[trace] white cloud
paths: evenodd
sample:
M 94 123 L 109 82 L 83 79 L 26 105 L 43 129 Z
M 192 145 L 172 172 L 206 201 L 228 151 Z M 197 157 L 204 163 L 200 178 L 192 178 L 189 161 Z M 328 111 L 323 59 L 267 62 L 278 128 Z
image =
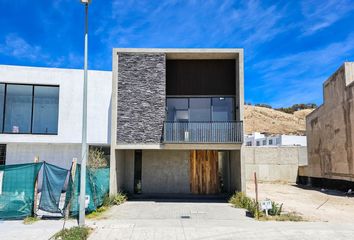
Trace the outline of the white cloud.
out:
M 350 12 L 354 10 L 354 4 L 352 0 L 331 0 L 323 1 L 314 0 L 310 1 L 302 1 L 302 13 L 305 18 L 305 22 L 303 30 L 303 35 L 310 35 L 330 26 L 339 20 L 344 17 Z
M 29 59 L 29 60 L 33 61 L 40 56 L 42 56 L 42 51 L 40 46 L 30 44 L 22 38 L 18 36 L 15 34 L 8 34 L 5 38 L 4 44 L 0 44 L 0 53 L 17 58 Z
M 319 99 L 322 99 L 322 84 L 344 61 L 353 60 L 354 52 L 354 34 L 350 34 L 347 38 L 340 42 L 331 43 L 324 47 L 312 50 L 305 51 L 276 58 L 264 60 L 252 66 L 250 71 L 257 71 L 259 78 L 257 80 L 258 84 L 255 86 L 250 86 L 250 91 L 254 94 L 261 92 L 270 104 L 274 105 L 274 107 L 285 106 L 300 102 L 318 102 Z
M 27 60 L 33 63 L 39 63 L 43 64 L 43 63 L 47 66 L 54 67 L 67 66 L 65 67 L 72 66 L 76 66 L 83 61 L 75 54 L 71 53 L 67 56 L 63 56 L 53 57 L 50 54 L 43 50 L 41 46 L 27 42 L 25 39 L 16 34 L 12 33 L 5 36 L 4 43 L 0 43 L 0 54 L 21 60 Z

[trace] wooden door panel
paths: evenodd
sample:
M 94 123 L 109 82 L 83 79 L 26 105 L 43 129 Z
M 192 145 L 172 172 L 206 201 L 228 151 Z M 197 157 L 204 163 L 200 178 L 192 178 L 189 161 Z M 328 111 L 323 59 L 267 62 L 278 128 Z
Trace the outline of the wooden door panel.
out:
M 218 156 L 217 151 L 213 150 L 192 150 L 190 153 L 190 189 L 191 193 L 198 194 L 214 194 L 219 193 L 218 168 Z

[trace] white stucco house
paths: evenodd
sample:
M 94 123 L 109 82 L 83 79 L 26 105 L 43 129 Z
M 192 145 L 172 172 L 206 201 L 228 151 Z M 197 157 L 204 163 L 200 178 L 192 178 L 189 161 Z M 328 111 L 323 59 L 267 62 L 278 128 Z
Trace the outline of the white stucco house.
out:
M 307 140 L 306 136 L 288 135 L 280 134 L 272 135 L 263 133 L 255 132 L 251 134 L 245 134 L 244 138 L 244 142 L 246 146 L 269 146 L 267 147 L 274 146 L 307 146 Z
M 82 115 L 83 87 L 83 70 L 30 67 L 0 65 L 0 164 L 10 164 L 27 163 L 33 161 L 34 157 L 38 156 L 40 161 L 46 161 L 68 169 L 73 158 L 77 158 L 80 163 L 81 149 Z M 112 75 L 110 71 L 89 71 L 88 76 L 88 143 L 90 147 L 99 146 L 109 155 L 111 110 Z

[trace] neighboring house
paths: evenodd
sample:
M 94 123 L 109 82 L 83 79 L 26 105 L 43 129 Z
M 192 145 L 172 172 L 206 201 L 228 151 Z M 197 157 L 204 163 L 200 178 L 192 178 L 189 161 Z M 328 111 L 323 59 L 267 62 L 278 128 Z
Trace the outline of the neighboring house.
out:
M 33 162 L 35 156 L 39 156 L 39 160 L 50 162 L 62 167 L 69 168 L 74 157 L 80 162 L 81 151 L 83 91 L 83 70 L 47 68 L 0 65 L 0 164 L 12 164 Z M 110 110 L 112 74 L 107 71 L 89 71 L 88 79 L 88 143 L 91 147 L 96 146 L 101 147 L 109 156 L 110 132 L 110 124 L 111 114 Z
M 254 132 L 254 133 L 246 135 L 245 134 L 244 141 L 246 146 L 307 146 L 307 143 L 306 136 L 288 135 L 279 134 L 273 135 L 263 134 L 265 133 Z
M 300 182 L 309 184 L 340 188 L 347 190 L 354 187 L 354 91 L 354 62 L 346 62 L 323 84 L 324 100 L 324 104 L 307 116 L 306 121 L 306 127 L 308 142 L 308 166 L 299 168 Z
M 212 194 L 245 190 L 244 173 L 244 166 L 241 156 L 243 137 L 243 49 L 113 49 L 112 137 L 111 144 L 111 181 L 110 188 L 111 194 L 124 190 L 133 193 L 179 193 Z

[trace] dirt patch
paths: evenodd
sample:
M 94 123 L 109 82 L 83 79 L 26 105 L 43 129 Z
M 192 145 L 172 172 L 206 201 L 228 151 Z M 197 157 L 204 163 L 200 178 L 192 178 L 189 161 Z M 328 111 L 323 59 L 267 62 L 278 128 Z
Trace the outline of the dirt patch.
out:
M 293 113 L 295 114 L 290 114 L 279 111 L 272 109 L 262 107 L 245 105 L 244 114 L 244 120 L 245 130 L 247 134 L 255 132 L 263 132 L 271 134 L 284 134 L 305 135 L 306 127 L 306 116 L 314 110 L 310 109 L 300 110 Z
M 339 223 L 354 223 L 354 196 L 350 197 L 341 192 L 327 190 L 323 191 L 314 188 L 308 189 L 301 188 L 295 185 L 285 184 L 259 183 L 258 187 L 259 191 L 259 198 L 260 200 L 268 198 L 279 203 L 283 203 L 283 209 L 286 211 L 299 213 L 306 219 L 312 221 L 319 221 Z M 254 183 L 249 181 L 247 184 L 247 195 L 251 197 L 255 198 Z

